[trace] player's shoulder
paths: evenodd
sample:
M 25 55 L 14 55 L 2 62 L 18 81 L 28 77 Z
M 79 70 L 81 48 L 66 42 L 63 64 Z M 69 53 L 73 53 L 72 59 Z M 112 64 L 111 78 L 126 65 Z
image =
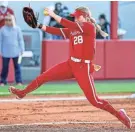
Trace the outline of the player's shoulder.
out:
M 83 22 L 83 25 L 86 27 L 95 27 L 93 26 L 95 25 L 90 22 Z

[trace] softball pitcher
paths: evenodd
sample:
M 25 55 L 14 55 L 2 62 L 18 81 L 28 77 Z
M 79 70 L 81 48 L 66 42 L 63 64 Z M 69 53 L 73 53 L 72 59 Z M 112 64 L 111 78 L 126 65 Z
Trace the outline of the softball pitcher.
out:
M 68 60 L 55 66 L 42 74 L 39 76 L 28 85 L 25 89 L 21 90 L 16 88 L 12 86 L 9 88 L 10 92 L 14 94 L 19 98 L 23 98 L 27 94 L 35 90 L 41 86 L 43 84 L 50 81 L 67 79 L 76 78 L 77 81 L 80 87 L 84 93 L 89 102 L 94 106 L 110 113 L 120 120 L 127 128 L 131 128 L 132 124 L 130 119 L 127 115 L 124 109 L 121 109 L 118 111 L 114 108 L 112 106 L 108 101 L 101 99 L 97 96 L 95 89 L 93 77 L 92 73 L 94 72 L 93 59 L 94 59 L 96 39 L 96 31 L 100 32 L 103 37 L 107 36 L 107 34 L 101 30 L 101 28 L 97 25 L 95 21 L 92 17 L 91 13 L 89 9 L 85 7 L 80 7 L 75 10 L 75 12 L 71 15 L 75 17 L 75 22 L 72 22 L 55 14 L 54 12 L 48 9 L 45 9 L 45 11 L 48 15 L 52 17 L 58 22 L 65 28 L 60 28 L 49 27 L 41 24 L 37 24 L 35 21 L 35 17 L 31 8 L 25 8 L 23 13 L 25 21 L 32 27 L 35 28 L 37 27 L 46 32 L 57 35 L 60 35 L 64 37 L 69 39 L 70 47 L 70 55 Z

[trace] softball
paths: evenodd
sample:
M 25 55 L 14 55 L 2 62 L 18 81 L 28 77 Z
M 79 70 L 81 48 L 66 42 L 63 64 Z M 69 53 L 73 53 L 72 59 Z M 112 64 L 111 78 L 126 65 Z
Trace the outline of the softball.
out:
M 45 9 L 43 13 L 45 16 L 48 16 L 48 13 Z

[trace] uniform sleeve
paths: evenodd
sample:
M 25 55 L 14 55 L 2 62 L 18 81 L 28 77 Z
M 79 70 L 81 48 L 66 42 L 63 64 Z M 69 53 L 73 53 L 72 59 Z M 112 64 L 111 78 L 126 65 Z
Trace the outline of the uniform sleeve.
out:
M 69 38 L 69 32 L 68 28 L 60 28 L 50 27 L 46 26 L 46 30 L 45 31 L 51 34 L 60 35 L 58 36 L 63 36 L 65 38 L 63 39 Z
M 18 41 L 21 51 L 22 54 L 24 51 L 24 42 L 22 32 L 20 28 L 19 27 L 18 34 Z
M 82 33 L 83 31 L 83 29 L 81 25 L 77 22 L 73 22 L 64 18 L 62 18 L 60 24 L 65 27 L 69 29 L 70 30 L 79 29 Z
M 60 24 L 65 27 L 71 29 L 73 29 L 77 27 L 76 22 L 73 22 L 64 18 L 62 18 Z

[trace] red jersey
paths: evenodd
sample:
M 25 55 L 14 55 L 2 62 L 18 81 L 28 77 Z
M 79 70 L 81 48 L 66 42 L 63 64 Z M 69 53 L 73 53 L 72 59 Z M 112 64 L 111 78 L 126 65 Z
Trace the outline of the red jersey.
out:
M 58 29 L 51 27 L 47 27 L 46 30 L 48 32 L 53 33 L 51 34 L 63 35 L 64 38 L 69 38 L 70 42 L 70 56 L 81 59 L 88 60 L 92 60 L 94 59 L 96 39 L 96 33 L 95 26 L 91 23 L 86 22 L 80 23 L 72 22 L 68 20 L 64 19 L 61 20 L 61 25 L 62 25 L 67 28 L 64 28 Z
M 6 15 L 10 14 L 14 15 L 14 13 L 12 9 L 8 8 L 7 7 L 7 11 L 3 14 L 0 10 L 0 16 L 3 16 L 5 18 Z M 5 21 L 5 20 L 4 19 L 0 21 L 0 29 L 3 25 L 4 27 Z

